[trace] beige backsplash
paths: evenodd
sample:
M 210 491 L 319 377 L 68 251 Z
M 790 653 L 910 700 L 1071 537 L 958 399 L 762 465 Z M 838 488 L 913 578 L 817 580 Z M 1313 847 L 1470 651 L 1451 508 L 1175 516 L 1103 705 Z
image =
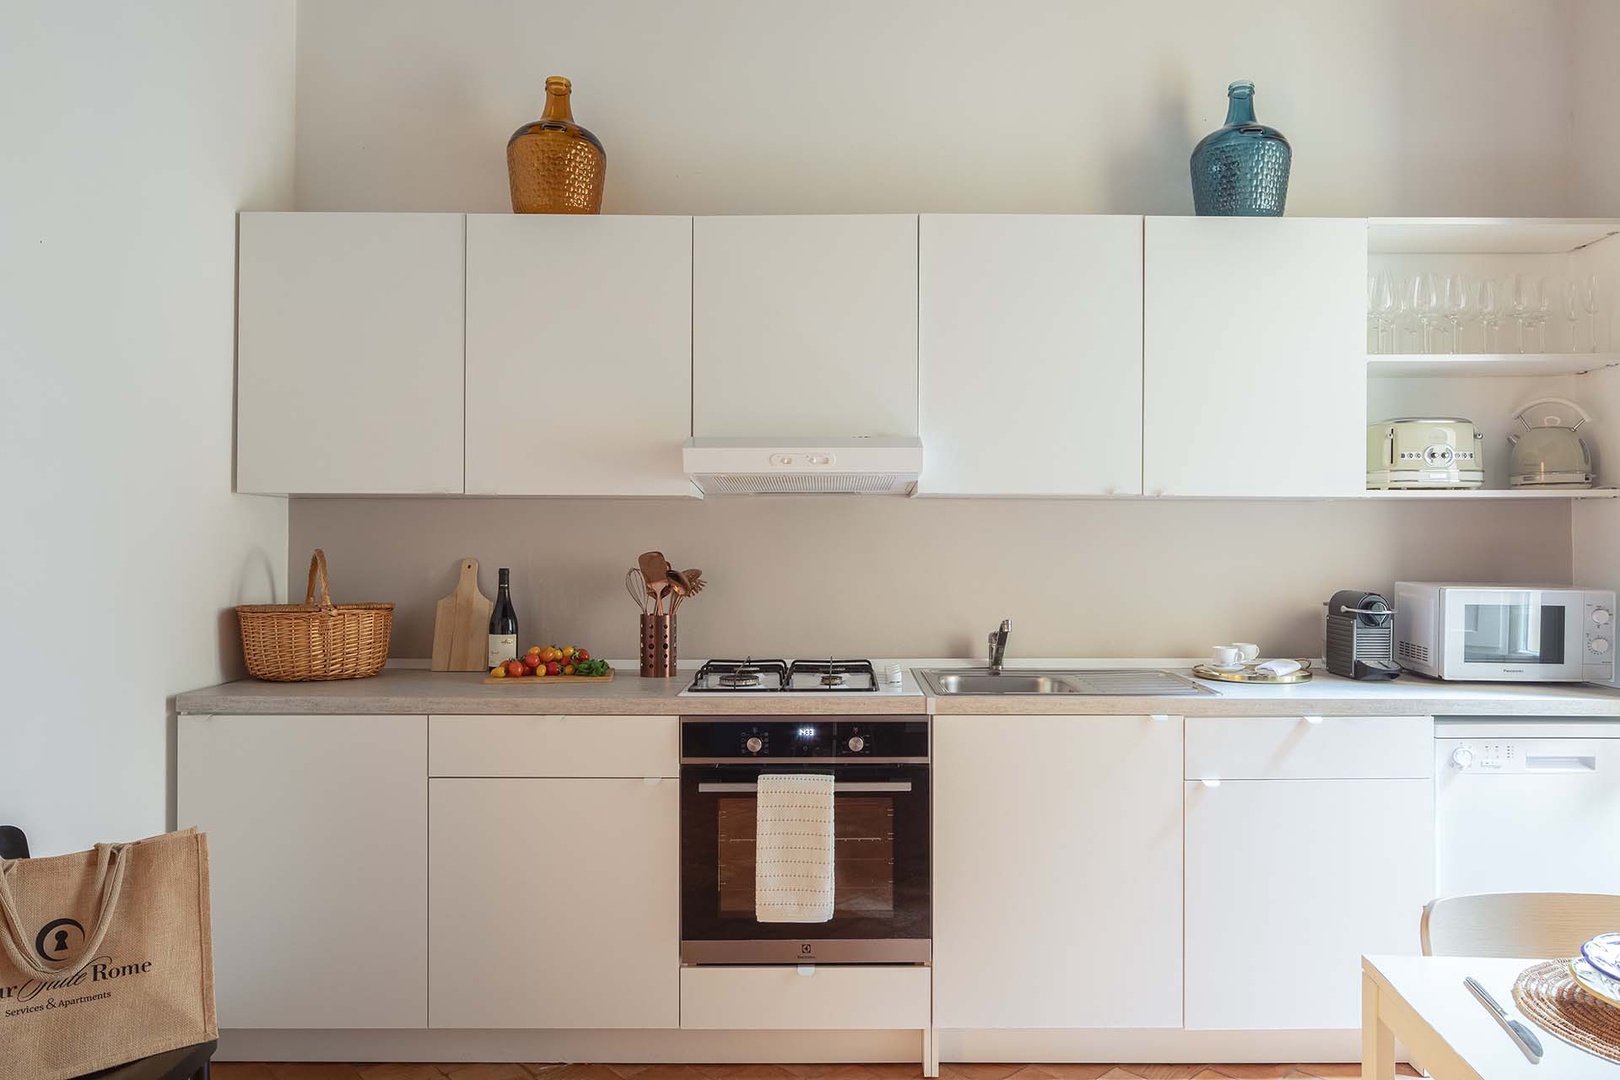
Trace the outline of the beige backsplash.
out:
M 434 600 L 453 591 L 460 557 L 479 558 L 481 586 L 492 597 L 497 567 L 510 566 L 523 642 L 576 642 L 604 656 L 632 657 L 637 646 L 636 611 L 621 582 L 638 552 L 656 547 L 679 566 L 701 568 L 712 586 L 680 612 L 679 645 L 682 658 L 735 654 L 925 656 L 980 656 L 986 633 L 1004 616 L 1014 620 L 1009 656 L 1160 656 L 1201 654 L 1211 641 L 1253 640 L 1269 655 L 1318 655 L 1321 648 L 1321 602 L 1336 588 L 1388 589 L 1396 578 L 1570 583 L 1570 510 L 1567 502 L 1387 502 L 938 500 L 865 497 L 757 497 L 690 500 L 440 498 L 298 498 L 290 501 L 290 582 L 303 582 L 311 549 L 325 548 L 338 600 L 391 600 L 398 604 L 391 652 L 398 658 L 430 654 Z

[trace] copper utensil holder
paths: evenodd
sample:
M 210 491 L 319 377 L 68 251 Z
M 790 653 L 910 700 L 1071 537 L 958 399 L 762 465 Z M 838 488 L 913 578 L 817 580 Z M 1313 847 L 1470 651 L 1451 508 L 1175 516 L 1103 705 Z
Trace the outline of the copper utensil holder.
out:
M 677 674 L 676 623 L 672 614 L 645 614 L 640 617 L 641 652 L 640 657 L 640 676 L 648 678 L 672 678 Z

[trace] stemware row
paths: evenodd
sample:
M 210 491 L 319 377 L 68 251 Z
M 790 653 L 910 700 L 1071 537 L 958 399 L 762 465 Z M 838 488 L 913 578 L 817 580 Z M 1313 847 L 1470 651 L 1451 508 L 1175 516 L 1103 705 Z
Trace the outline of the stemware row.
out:
M 1465 329 L 1476 324 L 1480 328 L 1478 353 L 1597 352 L 1598 346 L 1599 281 L 1594 274 L 1578 280 L 1561 280 L 1545 275 L 1519 273 L 1500 281 L 1493 277 L 1475 279 L 1463 273 L 1418 272 L 1406 277 L 1382 270 L 1367 277 L 1368 349 L 1370 353 L 1462 353 Z

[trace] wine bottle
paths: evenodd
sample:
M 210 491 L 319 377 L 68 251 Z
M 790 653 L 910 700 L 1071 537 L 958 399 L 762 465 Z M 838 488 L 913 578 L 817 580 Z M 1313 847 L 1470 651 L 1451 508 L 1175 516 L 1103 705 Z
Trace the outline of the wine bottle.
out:
M 517 659 L 518 639 L 518 623 L 510 595 L 510 568 L 500 568 L 498 580 L 498 592 L 489 625 L 487 666 L 493 669 L 496 665 Z

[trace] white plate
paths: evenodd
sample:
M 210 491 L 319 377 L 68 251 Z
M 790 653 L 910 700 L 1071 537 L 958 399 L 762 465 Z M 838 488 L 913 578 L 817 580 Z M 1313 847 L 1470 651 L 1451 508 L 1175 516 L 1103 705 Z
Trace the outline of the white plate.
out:
M 1207 666 L 1210 670 L 1229 673 L 1243 671 L 1249 665 L 1240 663 L 1235 665 L 1220 665 L 1210 662 L 1206 662 L 1203 666 Z
M 1611 978 L 1620 979 L 1620 933 L 1608 933 L 1595 936 L 1582 945 L 1581 953 L 1584 959 L 1599 972 Z
M 1609 977 L 1591 966 L 1585 959 L 1577 957 L 1569 962 L 1572 975 L 1581 988 L 1607 1004 L 1620 1007 L 1620 981 Z

